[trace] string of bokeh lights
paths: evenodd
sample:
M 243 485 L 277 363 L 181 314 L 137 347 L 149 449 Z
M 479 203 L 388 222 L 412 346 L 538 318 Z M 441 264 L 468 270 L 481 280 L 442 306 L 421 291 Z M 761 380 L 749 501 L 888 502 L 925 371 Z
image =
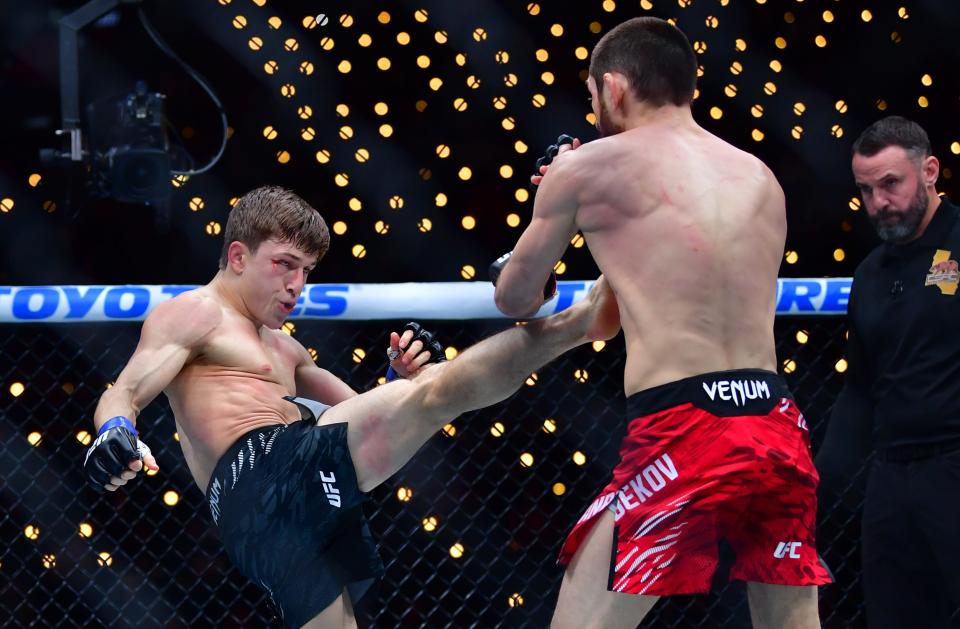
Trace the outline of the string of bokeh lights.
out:
M 320 27 L 315 15 L 304 16 L 299 24 L 287 24 L 277 15 L 258 16 L 259 22 L 243 12 L 225 16 L 235 30 L 250 33 L 246 38 L 247 53 L 258 55 L 271 48 L 268 39 L 282 38 L 282 45 L 272 47 L 288 56 L 265 59 L 261 65 L 267 78 L 278 78 L 282 65 L 294 64 L 302 81 L 309 81 L 319 61 L 298 55 L 303 38 L 313 38 L 321 52 L 331 55 L 340 75 L 351 75 L 355 64 L 348 54 L 336 55 L 351 41 L 364 50 L 380 44 L 385 50 L 377 53 L 376 67 L 379 72 L 414 70 L 396 67 L 378 33 L 376 42 L 348 12 Z M 469 90 L 476 90 L 487 77 L 481 77 L 466 67 L 468 54 L 492 54 L 498 65 L 504 66 L 504 75 L 489 80 L 501 79 L 505 94 L 493 97 L 491 107 L 504 113 L 501 123 L 503 130 L 518 131 L 516 115 L 509 114 L 516 101 L 509 93 L 526 80 L 510 69 L 511 50 L 486 50 L 487 29 L 477 25 L 470 34 L 476 50 L 456 51 L 449 47 L 431 55 L 424 51 L 416 57 L 416 68 L 427 74 L 438 55 L 450 55 L 467 76 L 426 76 L 427 90 L 437 93 L 446 82 L 463 81 Z M 331 174 L 336 187 L 349 188 L 352 179 L 362 181 L 363 171 L 359 167 L 370 162 L 376 149 L 350 144 L 355 132 L 349 123 L 350 105 L 338 103 L 331 115 L 321 116 L 310 103 L 297 100 L 299 84 L 287 78 L 276 87 L 281 98 L 295 103 L 295 115 L 303 122 L 298 139 L 309 145 L 317 138 L 317 125 L 337 125 L 339 139 L 348 144 L 342 149 L 355 157 L 357 169 L 344 168 Z M 515 181 L 514 201 L 523 206 L 532 200 L 525 183 L 530 167 L 523 158 L 519 163 L 503 163 L 496 168 L 501 179 Z M 290 146 L 273 147 L 294 139 L 281 137 L 276 124 L 264 123 L 260 133 L 279 164 L 289 164 L 297 150 Z M 528 95 L 530 106 L 541 110 L 549 104 L 546 92 L 556 79 L 551 69 L 544 69 L 538 79 L 543 88 Z M 769 134 L 759 124 L 772 105 L 757 101 L 749 106 L 750 115 L 759 123 L 748 132 L 753 142 L 763 142 Z M 797 142 L 808 132 L 801 123 L 809 107 L 801 99 L 789 106 L 797 121 L 786 131 Z M 728 68 L 732 80 L 724 85 L 723 94 L 730 99 L 744 97 L 735 80 L 744 73 L 744 62 L 735 59 Z M 392 105 L 381 99 L 373 105 L 373 112 L 384 120 L 377 129 L 385 142 L 395 133 L 388 116 Z M 589 49 L 584 45 L 571 45 L 572 57 L 583 65 L 578 73 L 581 80 L 586 80 Z M 410 32 L 399 28 L 384 35 L 387 42 L 394 40 L 401 48 L 414 44 Z M 311 151 L 317 163 L 328 167 L 339 148 L 321 147 Z M 718 0 L 718 14 L 706 17 L 705 27 L 719 33 L 723 8 L 730 4 L 729 0 Z M 350 216 L 339 215 L 330 225 L 335 236 L 347 236 Z M 551 36 L 560 39 L 577 30 L 558 22 L 546 25 Z M 351 245 L 353 258 L 364 259 L 371 244 L 362 237 Z M 468 232 L 478 225 L 477 215 L 461 210 L 460 227 Z M 203 228 L 207 235 L 217 238 L 223 230 L 220 220 L 205 221 Z M 697 54 L 703 57 L 712 46 L 721 45 L 700 38 L 691 42 Z M 452 112 L 465 113 L 471 104 L 468 98 L 457 96 L 451 100 Z M 199 212 L 208 206 L 203 196 L 191 196 L 186 204 L 191 212 Z M 465 163 L 457 169 L 457 177 L 464 182 L 470 181 L 477 166 Z M 447 160 L 454 154 L 454 147 L 443 142 L 434 148 L 438 159 Z M 502 217 L 508 227 L 519 228 L 522 221 L 519 211 L 509 211 Z M 415 218 L 417 230 L 425 234 L 433 230 L 433 220 L 423 216 Z M 772 97 L 779 92 L 774 75 L 763 83 L 763 96 Z M 386 29 L 397 20 L 387 11 L 382 11 L 375 17 L 379 26 Z M 720 120 L 725 112 L 721 98 L 707 110 L 711 119 Z M 412 13 L 416 23 L 429 27 L 430 11 L 420 8 Z M 375 235 L 389 234 L 392 224 L 380 218 L 372 225 Z M 676 0 L 681 15 L 666 18 L 681 27 L 682 10 L 692 6 L 693 0 Z M 431 39 L 442 47 L 450 42 L 448 32 L 435 29 Z M 465 280 L 475 279 L 477 272 L 472 264 L 462 264 L 459 275 Z M 346 205 L 351 212 L 361 212 L 364 206 L 359 194 L 351 197 Z M 826 9 L 819 14 L 825 28 L 837 24 L 834 12 Z M 396 194 L 387 201 L 391 210 L 403 210 L 406 198 Z M 604 27 L 599 21 L 591 21 L 586 28 L 595 42 Z M 518 156 L 528 154 L 529 144 L 519 137 L 512 145 Z M 845 129 L 838 120 L 829 127 L 830 137 L 843 138 Z M 13 196 L 0 199 L 0 212 L 11 212 L 15 204 Z M 552 55 L 543 47 L 535 51 L 536 62 L 547 64 Z M 774 57 L 768 61 L 768 69 L 775 75 L 783 71 L 783 63 Z M 433 196 L 437 209 L 446 207 L 449 195 L 442 191 Z M 777 34 L 772 41 L 778 51 L 788 48 L 788 38 Z M 848 112 L 848 104 L 840 98 L 834 105 L 838 119 Z M 737 52 L 747 52 L 747 41 L 739 36 L 731 43 Z M 817 34 L 811 43 L 820 49 L 828 45 L 827 34 Z M 30 188 L 41 186 L 42 174 L 30 173 L 27 178 Z M 785 251 L 785 262 L 793 265 L 800 259 L 798 250 Z M 526 12 L 531 16 L 541 15 L 540 3 L 527 3 Z M 858 17 L 866 24 L 874 21 L 874 12 L 864 8 Z M 601 2 L 603 12 L 615 13 L 618 4 L 612 0 Z M 918 77 L 921 87 L 933 86 L 933 77 L 927 72 Z M 799 16 L 792 10 L 783 14 L 784 25 L 794 24 Z M 41 203 L 46 212 L 56 212 L 57 202 L 49 198 Z M 896 8 L 898 18 L 905 21 L 911 17 L 907 6 Z M 189 177 L 181 175 L 171 181 L 175 189 L 185 186 Z M 426 98 L 416 99 L 416 110 L 422 113 L 429 107 Z M 844 261 L 847 252 L 838 247 L 833 252 L 834 261 Z M 890 40 L 894 45 L 904 41 L 900 31 L 891 31 Z M 252 5 L 269 13 L 267 0 L 252 0 Z M 918 108 L 929 107 L 928 95 L 917 95 Z M 860 200 L 853 196 L 847 203 L 853 212 L 860 208 Z M 886 99 L 876 98 L 875 107 L 881 112 L 887 109 Z M 640 1 L 641 10 L 651 12 L 655 6 L 648 0 Z M 233 0 L 215 0 L 224 8 L 237 8 Z M 953 154 L 960 154 L 960 142 L 954 140 L 949 147 Z M 432 174 L 428 167 L 420 169 L 421 178 L 428 181 Z M 556 264 L 558 275 L 567 271 L 563 259 Z M 584 240 L 578 236 L 571 242 L 575 248 L 583 247 Z M 585 118 L 592 126 L 595 121 L 592 112 L 585 112 Z M 943 177 L 950 180 L 953 172 L 945 167 Z M 702 63 L 697 74 L 702 77 L 706 72 Z M 192 129 L 184 129 L 183 135 L 192 135 Z M 760 6 L 767 0 L 753 0 Z M 231 207 L 238 197 L 228 200 Z M 694 98 L 702 96 L 698 88 Z

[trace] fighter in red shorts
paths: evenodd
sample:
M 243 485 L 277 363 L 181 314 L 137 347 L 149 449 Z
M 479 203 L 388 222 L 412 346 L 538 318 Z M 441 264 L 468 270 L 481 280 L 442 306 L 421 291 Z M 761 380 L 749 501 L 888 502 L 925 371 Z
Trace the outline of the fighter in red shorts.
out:
M 816 586 L 830 582 L 828 573 L 817 557 L 814 534 L 818 477 L 811 460 L 806 425 L 777 369 L 773 330 L 776 284 L 786 234 L 785 199 L 776 178 L 761 161 L 717 138 L 696 124 L 690 109 L 696 85 L 697 60 L 685 36 L 671 24 L 654 18 L 635 18 L 606 33 L 592 52 L 588 85 L 601 139 L 580 146 L 578 140 L 551 150 L 532 182 L 538 185 L 532 220 L 508 260 L 498 260 L 497 305 L 506 314 L 528 317 L 545 301 L 544 285 L 573 235 L 579 230 L 617 298 L 627 349 L 624 383 L 630 424 L 612 481 L 589 506 L 563 547 L 560 561 L 569 563 L 552 623 L 555 628 L 635 627 L 660 596 L 707 591 L 718 562 L 718 545 L 724 540 L 736 554 L 730 576 L 746 581 L 754 627 L 785 629 L 819 627 Z

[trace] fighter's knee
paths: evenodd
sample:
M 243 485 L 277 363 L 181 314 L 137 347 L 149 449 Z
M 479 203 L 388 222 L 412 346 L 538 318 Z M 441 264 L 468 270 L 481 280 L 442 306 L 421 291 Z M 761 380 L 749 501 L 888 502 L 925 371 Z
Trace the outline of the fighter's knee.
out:
M 440 363 L 423 370 L 412 379 L 398 379 L 386 385 L 395 388 L 392 396 L 394 408 L 404 409 L 403 415 L 410 421 L 429 427 L 433 426 L 446 411 L 447 405 L 444 398 L 448 397 L 444 392 L 443 374 L 447 363 Z

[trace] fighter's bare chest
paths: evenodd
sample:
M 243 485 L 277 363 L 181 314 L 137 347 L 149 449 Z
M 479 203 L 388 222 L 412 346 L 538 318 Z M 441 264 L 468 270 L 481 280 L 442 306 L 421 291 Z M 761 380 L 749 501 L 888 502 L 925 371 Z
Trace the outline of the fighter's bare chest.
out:
M 292 385 L 296 364 L 296 355 L 269 332 L 258 334 L 252 330 L 238 329 L 225 329 L 219 331 L 209 339 L 198 358 L 201 362 L 229 370 L 243 372 L 286 385 Z

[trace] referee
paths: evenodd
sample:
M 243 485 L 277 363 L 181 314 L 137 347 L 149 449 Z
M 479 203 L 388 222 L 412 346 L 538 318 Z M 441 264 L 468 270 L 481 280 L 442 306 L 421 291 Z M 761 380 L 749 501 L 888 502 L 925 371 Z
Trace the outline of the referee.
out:
M 872 629 L 947 628 L 960 603 L 960 297 L 957 293 L 960 280 L 960 209 L 936 193 L 939 166 L 926 133 L 917 123 L 894 115 L 875 122 L 853 144 L 852 170 L 870 221 L 883 242 L 856 268 L 849 301 L 846 383 L 833 409 L 824 444 L 816 458 L 825 488 L 836 488 L 862 460 L 871 445 L 875 455 L 867 482 L 862 528 L 863 575 L 868 625 Z

